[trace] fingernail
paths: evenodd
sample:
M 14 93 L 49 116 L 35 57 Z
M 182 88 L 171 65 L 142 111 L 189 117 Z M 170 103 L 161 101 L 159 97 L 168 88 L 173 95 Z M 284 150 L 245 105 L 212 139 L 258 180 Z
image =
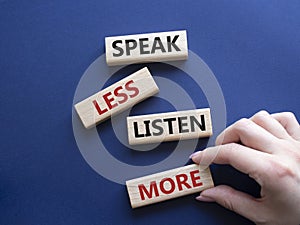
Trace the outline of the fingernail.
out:
M 212 198 L 200 195 L 201 196 L 196 197 L 196 200 L 204 202 L 214 202 L 216 201 Z
M 195 152 L 193 153 L 188 157 L 191 159 L 195 156 L 199 154 L 199 152 Z

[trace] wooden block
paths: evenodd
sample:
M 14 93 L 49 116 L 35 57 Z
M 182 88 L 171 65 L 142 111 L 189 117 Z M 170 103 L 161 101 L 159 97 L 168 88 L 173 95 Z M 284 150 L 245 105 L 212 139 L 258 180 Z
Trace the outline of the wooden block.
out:
M 147 176 L 126 181 L 127 190 L 132 208 L 136 208 L 154 203 L 159 202 L 194 193 L 213 187 L 214 185 L 209 168 L 202 168 L 198 164 L 193 164 L 187 166 L 181 167 L 163 172 L 158 173 Z
M 167 113 L 151 114 L 139 116 L 135 116 L 127 117 L 128 140 L 130 145 L 153 143 L 168 141 L 182 140 L 198 138 L 212 136 L 212 125 L 209 107 L 204 109 L 200 109 L 184 111 L 173 112 Z
M 106 88 L 82 101 L 76 104 L 75 108 L 82 122 L 86 128 L 90 128 L 110 117 L 125 110 L 130 107 L 147 98 L 159 92 L 159 90 L 156 84 L 147 67 L 142 69 Z
M 120 36 L 108 37 L 105 38 L 106 52 L 106 61 L 109 66 L 121 65 L 137 63 L 148 62 L 160 62 L 165 61 L 186 60 L 188 56 L 187 34 L 185 30 L 181 30 L 179 31 L 141 34 Z

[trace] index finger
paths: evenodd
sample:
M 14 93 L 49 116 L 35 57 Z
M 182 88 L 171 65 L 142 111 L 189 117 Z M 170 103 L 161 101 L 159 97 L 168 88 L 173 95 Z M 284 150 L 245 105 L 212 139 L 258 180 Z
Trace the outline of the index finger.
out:
M 221 164 L 228 164 L 232 166 L 238 170 L 248 175 L 256 180 L 260 184 L 262 184 L 261 175 L 265 173 L 266 169 L 266 164 L 267 158 L 269 154 L 264 152 L 256 151 L 245 146 L 239 144 L 233 143 L 222 145 L 219 146 L 211 147 L 201 151 L 194 153 L 191 157 L 194 162 L 203 165 L 208 165 L 212 163 Z
M 216 145 L 226 144 L 231 143 L 237 143 L 241 142 L 244 145 L 253 149 L 269 153 L 273 153 L 274 150 L 277 144 L 276 141 L 279 141 L 279 139 L 263 128 L 252 121 L 248 119 L 241 119 L 232 125 L 227 128 L 217 137 L 216 141 Z

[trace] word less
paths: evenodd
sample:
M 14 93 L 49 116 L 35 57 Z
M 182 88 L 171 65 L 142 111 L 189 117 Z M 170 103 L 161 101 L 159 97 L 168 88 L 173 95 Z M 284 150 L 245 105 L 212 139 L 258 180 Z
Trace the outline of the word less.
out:
M 141 101 L 159 92 L 159 90 L 155 82 L 148 69 L 146 67 L 110 86 L 80 102 L 75 105 L 75 108 L 82 122 L 86 128 L 90 128 L 112 116 L 129 108 Z

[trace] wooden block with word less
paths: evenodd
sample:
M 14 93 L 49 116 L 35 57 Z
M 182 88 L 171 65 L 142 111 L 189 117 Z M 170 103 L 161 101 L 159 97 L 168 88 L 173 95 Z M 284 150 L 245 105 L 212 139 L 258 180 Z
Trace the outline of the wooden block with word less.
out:
M 126 181 L 127 190 L 132 208 L 135 208 L 167 200 L 186 195 L 196 193 L 214 186 L 209 167 L 203 168 L 196 164 L 186 166 L 142 177 Z
M 137 63 L 148 62 L 160 62 L 165 61 L 186 60 L 188 56 L 187 34 L 185 30 L 181 30 L 179 31 L 175 31 L 154 33 L 140 34 L 120 36 L 108 37 L 105 38 L 106 54 L 106 61 L 109 66 L 121 65 Z
M 144 144 L 161 142 L 166 141 L 170 141 L 191 139 L 204 137 L 208 137 L 212 135 L 212 125 L 210 111 L 209 107 L 204 109 L 199 109 L 155 114 L 151 114 L 139 116 L 133 116 L 127 117 L 128 140 L 130 145 Z
M 147 67 L 146 67 L 130 75 L 84 100 L 76 104 L 75 108 L 82 122 L 86 128 L 90 128 L 94 126 L 108 118 L 131 107 L 141 101 L 159 92 L 159 90 L 156 84 Z

